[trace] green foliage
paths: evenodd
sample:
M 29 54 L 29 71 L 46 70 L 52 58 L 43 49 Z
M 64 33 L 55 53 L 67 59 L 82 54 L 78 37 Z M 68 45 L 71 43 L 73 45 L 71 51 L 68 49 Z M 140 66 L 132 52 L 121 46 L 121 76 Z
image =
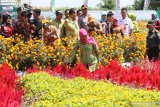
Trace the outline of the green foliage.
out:
M 144 5 L 144 1 L 146 0 L 135 0 L 134 3 L 133 8 L 134 6 L 135 10 L 143 10 Z M 158 0 L 151 0 L 150 3 L 149 7 L 147 7 L 151 10 L 155 10 L 159 9 L 160 3 L 160 1 Z
M 97 4 L 98 7 L 103 8 L 109 10 L 114 10 L 116 6 L 116 0 L 101 0 L 101 3 Z
M 134 3 L 133 7 L 134 7 L 135 10 L 143 10 L 144 4 L 144 0 L 135 0 Z
M 151 0 L 150 4 L 149 9 L 154 10 L 160 9 L 160 0 Z
M 41 72 L 37 73 L 29 74 L 22 78 L 22 82 L 21 85 L 26 91 L 27 92 L 24 97 L 24 101 L 30 101 L 29 104 L 33 107 L 78 107 L 87 107 L 89 106 L 94 107 L 92 106 L 102 107 L 106 106 L 111 107 L 129 107 L 134 103 L 139 102 L 143 105 L 147 102 L 156 102 L 160 101 L 160 93 L 156 91 L 148 91 L 146 90 L 129 88 L 121 86 L 114 85 L 107 81 L 106 82 L 102 81 L 101 82 L 96 81 L 86 80 L 82 78 L 77 78 L 69 80 L 56 77 L 52 77 L 52 76 L 48 74 L 43 72 Z

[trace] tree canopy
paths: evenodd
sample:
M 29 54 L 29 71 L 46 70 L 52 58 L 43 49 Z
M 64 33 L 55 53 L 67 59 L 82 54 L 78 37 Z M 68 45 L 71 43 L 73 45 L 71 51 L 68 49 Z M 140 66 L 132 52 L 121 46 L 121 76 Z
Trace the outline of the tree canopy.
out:
M 160 1 L 158 0 L 151 0 L 150 3 L 149 7 L 148 8 L 148 9 L 153 10 L 155 10 L 160 9 L 159 5 L 160 7 Z M 133 7 L 134 7 L 135 10 L 143 10 L 144 4 L 144 0 L 135 0 L 134 3 Z
M 110 10 L 114 10 L 116 6 L 116 0 L 102 0 L 100 1 L 102 2 L 97 5 L 98 7 Z

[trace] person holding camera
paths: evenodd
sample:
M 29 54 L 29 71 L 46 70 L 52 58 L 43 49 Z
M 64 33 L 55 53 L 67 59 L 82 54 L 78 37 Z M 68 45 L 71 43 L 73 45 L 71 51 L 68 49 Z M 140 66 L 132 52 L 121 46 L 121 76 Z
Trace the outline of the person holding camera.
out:
M 15 29 L 13 29 L 11 16 L 8 14 L 3 14 L 3 19 L 1 27 L 1 33 L 5 38 L 9 38 L 12 37 L 13 33 L 13 30 Z
M 124 38 L 124 30 L 122 25 L 121 27 L 118 23 L 118 19 L 115 17 L 113 17 L 113 21 L 111 26 L 110 29 L 111 34 L 113 35 L 116 34 L 114 35 L 119 36 L 123 38 Z
M 103 34 L 104 33 L 103 30 L 102 26 L 100 22 L 95 20 L 93 16 L 89 16 L 88 19 L 88 24 L 87 29 L 89 33 L 96 32 L 98 34 Z M 94 36 L 96 35 L 91 35 Z
M 33 10 L 33 14 L 34 20 L 33 18 L 32 22 L 34 25 L 36 29 L 34 33 L 33 34 L 33 38 L 40 39 L 41 39 L 42 33 L 42 22 L 39 17 L 40 17 L 41 13 L 41 10 L 39 9 L 35 9 Z
M 27 11 L 23 11 L 22 10 L 20 19 L 15 22 L 14 29 L 14 33 L 17 34 L 21 35 L 24 40 L 24 42 L 26 42 L 32 39 L 31 34 L 35 33 L 36 29 L 35 27 L 31 22 L 28 16 L 28 15 Z
M 44 39 L 44 43 L 47 45 L 53 45 L 57 39 L 60 39 L 57 33 L 57 30 L 55 26 L 49 26 L 49 23 L 47 22 L 43 24 L 43 29 L 44 29 L 43 33 Z

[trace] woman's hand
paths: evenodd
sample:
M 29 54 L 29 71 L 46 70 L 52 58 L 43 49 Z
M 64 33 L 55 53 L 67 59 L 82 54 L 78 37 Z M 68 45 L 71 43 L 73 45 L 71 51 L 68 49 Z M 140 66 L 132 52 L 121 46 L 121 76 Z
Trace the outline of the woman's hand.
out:
M 66 66 L 70 64 L 69 63 L 68 61 L 64 61 L 62 64 L 62 66 Z

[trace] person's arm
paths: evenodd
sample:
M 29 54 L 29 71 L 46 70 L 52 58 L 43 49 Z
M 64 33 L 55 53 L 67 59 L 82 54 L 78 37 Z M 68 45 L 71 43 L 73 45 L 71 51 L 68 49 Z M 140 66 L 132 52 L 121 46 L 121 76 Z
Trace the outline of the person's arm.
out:
M 78 21 L 79 28 L 82 28 L 82 24 L 83 22 L 81 16 L 80 18 L 79 16 Z
M 74 26 L 71 24 L 70 24 L 68 19 L 66 19 L 64 25 L 65 23 L 65 26 L 66 30 L 73 31 L 74 31 L 75 26 Z
M 93 50 L 98 60 L 99 60 L 99 56 L 98 47 L 96 44 L 92 44 L 93 48 Z
M 103 33 L 104 33 L 102 26 L 103 25 L 99 22 L 97 22 L 99 29 L 97 29 L 97 32 L 102 34 Z
M 42 30 L 42 21 L 39 21 L 37 24 L 36 29 L 38 32 L 41 28 Z
M 4 26 L 2 26 L 1 29 L 1 33 L 4 37 L 8 37 L 8 36 L 4 31 Z
M 160 28 L 160 20 L 157 20 L 155 26 L 155 27 L 158 31 Z
M 130 29 L 130 34 L 129 32 L 130 36 L 133 34 L 133 29 Z
M 129 25 L 130 27 L 130 33 L 128 34 L 132 35 L 133 33 L 133 23 L 131 19 L 130 19 L 129 23 L 130 21 Z
M 64 24 L 63 24 L 60 31 L 61 31 L 60 34 L 60 38 L 62 38 L 66 37 L 66 30 Z M 57 35 L 58 35 L 58 34 L 57 33 Z
M 124 30 L 121 26 L 120 32 L 122 37 L 124 38 Z
M 60 40 L 60 36 L 58 34 L 57 28 L 55 26 L 51 26 L 51 29 L 56 37 L 57 38 Z
M 77 41 L 73 47 L 72 51 L 67 61 L 67 62 L 72 63 L 73 60 L 78 50 L 79 46 L 79 41 Z

